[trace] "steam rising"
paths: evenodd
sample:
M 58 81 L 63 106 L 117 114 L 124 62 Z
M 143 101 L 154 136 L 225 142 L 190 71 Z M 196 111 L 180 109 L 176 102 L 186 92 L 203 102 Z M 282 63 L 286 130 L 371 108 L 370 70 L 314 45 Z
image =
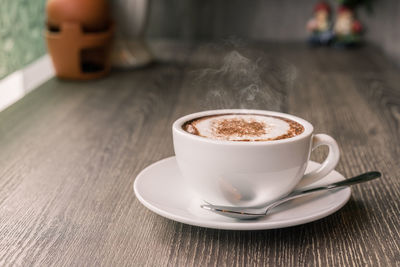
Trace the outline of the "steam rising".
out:
M 214 66 L 193 71 L 193 79 L 195 87 L 199 90 L 198 97 L 202 109 L 218 108 L 242 108 L 253 109 L 278 110 L 285 110 L 285 96 L 288 90 L 292 88 L 296 75 L 296 70 L 294 66 L 276 58 L 270 57 L 259 51 L 242 48 L 234 47 L 234 49 L 207 47 L 198 54 L 211 55 L 206 62 Z

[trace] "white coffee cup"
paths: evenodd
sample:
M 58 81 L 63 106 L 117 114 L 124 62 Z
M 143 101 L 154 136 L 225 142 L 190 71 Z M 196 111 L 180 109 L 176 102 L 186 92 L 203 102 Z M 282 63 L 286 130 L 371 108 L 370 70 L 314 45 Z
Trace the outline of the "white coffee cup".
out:
M 182 117 L 175 121 L 172 127 L 174 147 L 176 158 L 180 171 L 190 187 L 203 200 L 213 204 L 252 207 L 260 206 L 290 193 L 297 185 L 305 186 L 322 178 L 334 169 L 338 162 L 340 154 L 336 141 L 331 137 L 325 134 L 313 134 L 313 126 L 305 120 L 292 115 L 269 111 L 255 110 L 228 109 L 224 110 L 212 110 L 192 114 Z M 199 136 L 187 132 L 181 127 L 185 122 L 205 116 L 231 113 L 257 114 L 283 117 L 297 122 L 304 126 L 304 131 L 299 135 L 285 139 L 270 141 L 258 141 L 250 142 L 215 140 Z M 326 145 L 329 149 L 329 154 L 319 168 L 304 175 L 312 150 L 321 145 Z

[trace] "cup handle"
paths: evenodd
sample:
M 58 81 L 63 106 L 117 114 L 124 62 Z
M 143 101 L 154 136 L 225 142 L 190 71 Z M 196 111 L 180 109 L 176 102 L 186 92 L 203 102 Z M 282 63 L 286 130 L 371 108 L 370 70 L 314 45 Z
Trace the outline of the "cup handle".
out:
M 312 146 L 311 151 L 320 146 L 324 145 L 328 146 L 329 150 L 328 156 L 326 158 L 319 168 L 309 173 L 304 175 L 298 186 L 299 187 L 303 187 L 315 182 L 330 173 L 336 166 L 339 160 L 340 154 L 339 148 L 337 143 L 331 136 L 324 134 L 317 134 L 312 136 Z

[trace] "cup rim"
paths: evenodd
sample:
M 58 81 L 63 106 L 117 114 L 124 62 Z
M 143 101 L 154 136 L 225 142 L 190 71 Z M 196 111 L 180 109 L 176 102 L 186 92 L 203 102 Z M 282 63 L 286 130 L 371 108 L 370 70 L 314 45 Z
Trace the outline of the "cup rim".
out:
M 312 124 L 305 120 L 299 117 L 290 114 L 273 111 L 250 109 L 217 109 L 215 110 L 209 110 L 193 113 L 183 116 L 179 118 L 173 123 L 172 128 L 174 132 L 183 135 L 188 138 L 199 141 L 209 143 L 215 144 L 232 145 L 239 146 L 258 145 L 266 145 L 270 146 L 285 143 L 290 143 L 307 137 L 312 134 L 314 129 Z M 185 131 L 182 127 L 183 124 L 188 121 L 196 118 L 211 115 L 220 114 L 224 114 L 227 113 L 252 114 L 268 115 L 271 116 L 276 116 L 286 118 L 297 122 L 303 125 L 304 129 L 302 133 L 296 136 L 285 139 L 264 141 L 243 142 L 237 141 L 223 140 L 219 140 L 211 139 L 189 133 Z

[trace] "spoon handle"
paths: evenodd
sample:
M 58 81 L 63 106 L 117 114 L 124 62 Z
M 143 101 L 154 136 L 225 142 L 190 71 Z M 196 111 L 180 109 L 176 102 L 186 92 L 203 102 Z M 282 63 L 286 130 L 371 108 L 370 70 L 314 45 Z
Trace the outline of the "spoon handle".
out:
M 287 196 L 267 206 L 266 212 L 270 209 L 279 205 L 287 201 L 300 197 L 319 191 L 329 190 L 346 186 L 348 186 L 360 183 L 369 181 L 377 178 L 381 176 L 380 172 L 373 171 L 375 172 L 368 172 L 357 176 L 327 185 L 323 186 L 309 188 L 296 190 Z
M 291 194 L 289 195 L 298 194 L 309 193 L 317 191 L 324 190 L 332 189 L 345 186 L 348 186 L 360 183 L 369 181 L 377 178 L 381 176 L 380 172 L 373 171 L 375 172 L 368 172 L 354 177 L 337 182 L 327 185 L 323 186 L 297 190 L 295 191 Z

